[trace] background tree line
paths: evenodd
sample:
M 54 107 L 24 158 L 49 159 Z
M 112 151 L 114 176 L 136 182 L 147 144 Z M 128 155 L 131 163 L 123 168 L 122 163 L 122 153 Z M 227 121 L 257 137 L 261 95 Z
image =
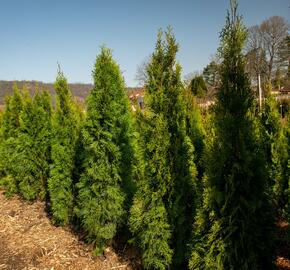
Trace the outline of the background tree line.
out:
M 259 25 L 255 25 L 247 28 L 247 38 L 245 48 L 243 49 L 246 56 L 246 70 L 249 75 L 253 89 L 256 90 L 258 82 L 258 76 L 260 73 L 262 86 L 264 91 L 268 92 L 272 89 L 290 88 L 290 61 L 289 57 L 290 53 L 290 45 L 289 24 L 284 17 L 274 16 L 265 20 Z M 211 92 L 215 90 L 220 82 L 219 71 L 221 62 L 219 58 L 219 54 L 216 54 L 207 66 L 203 70 L 200 74 L 188 74 L 186 80 L 188 85 L 196 96 L 203 97 L 207 95 L 211 96 Z M 196 85 L 196 81 L 200 82 Z

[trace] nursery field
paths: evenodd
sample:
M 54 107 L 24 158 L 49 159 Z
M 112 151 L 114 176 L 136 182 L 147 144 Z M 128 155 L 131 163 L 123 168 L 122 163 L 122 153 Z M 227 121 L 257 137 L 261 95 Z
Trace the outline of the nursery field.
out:
M 288 23 L 283 17 L 273 16 L 253 28 L 247 28 L 238 12 L 237 0 L 231 0 L 224 27 L 220 33 L 220 46 L 217 51 L 217 62 L 213 61 L 200 73 L 182 80 L 182 67 L 177 58 L 179 46 L 171 26 L 158 31 L 155 48 L 147 62 L 140 69 L 142 88 L 127 88 L 121 68 L 114 58 L 112 49 L 102 46 L 96 58 L 92 74 L 94 84 L 70 84 L 59 64 L 54 84 L 39 85 L 14 82 L 9 96 L 3 99 L 5 93 L 1 89 L 9 89 L 9 83 L 0 80 L 0 96 L 4 102 L 4 109 L 0 111 L 0 269 L 97 270 L 121 269 L 168 270 L 290 270 L 290 109 L 288 99 L 278 100 L 273 94 L 276 88 L 286 96 L 290 85 L 290 40 Z M 255 44 L 264 44 L 273 33 L 272 29 L 281 29 L 277 48 L 283 70 L 273 64 L 273 52 L 266 52 L 273 45 L 269 40 L 265 48 L 252 48 L 246 55 L 243 49 Z M 267 38 L 257 43 L 256 34 Z M 251 70 L 262 64 L 267 69 Z

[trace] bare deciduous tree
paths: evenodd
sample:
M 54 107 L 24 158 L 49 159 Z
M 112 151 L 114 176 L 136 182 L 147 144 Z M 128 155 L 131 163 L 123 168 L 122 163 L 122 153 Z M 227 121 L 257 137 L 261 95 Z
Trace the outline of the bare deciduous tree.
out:
M 266 54 L 264 49 L 262 45 L 262 36 L 260 30 L 260 26 L 256 25 L 251 27 L 248 30 L 248 35 L 246 52 L 247 62 L 246 68 L 248 73 L 250 77 L 253 84 L 257 85 L 258 77 L 259 73 L 263 82 L 266 81 L 267 75 L 267 67 Z
M 147 67 L 151 59 L 151 56 L 147 56 L 137 67 L 136 76 L 135 74 L 135 79 L 138 83 L 140 86 L 144 86 L 148 78 L 147 69 Z
M 247 61 L 246 69 L 252 81 L 253 85 L 257 85 L 257 80 L 259 73 L 261 76 L 262 86 L 277 81 L 277 74 L 281 77 L 285 77 L 289 61 L 289 45 L 287 41 L 289 25 L 285 18 L 277 16 L 273 16 L 265 20 L 259 25 L 252 26 L 248 30 L 248 35 L 246 51 Z
M 289 25 L 285 18 L 278 16 L 273 16 L 263 21 L 260 26 L 260 31 L 262 43 L 262 46 L 266 53 L 268 70 L 267 71 L 267 77 L 269 81 L 273 78 L 273 75 L 277 67 L 281 67 L 281 62 L 286 60 L 279 57 L 279 50 L 283 45 L 286 40 L 287 34 L 288 36 Z

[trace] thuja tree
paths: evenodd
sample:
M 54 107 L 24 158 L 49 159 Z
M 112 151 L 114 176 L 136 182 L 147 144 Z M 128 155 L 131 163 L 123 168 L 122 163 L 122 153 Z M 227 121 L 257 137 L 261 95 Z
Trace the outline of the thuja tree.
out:
M 276 206 L 281 213 L 285 211 L 287 200 L 287 196 L 286 191 L 288 187 L 287 171 L 288 153 L 287 149 L 288 143 L 284 129 L 281 121 L 277 103 L 273 97 L 268 97 L 265 102 L 264 108 L 261 117 L 262 130 L 263 138 L 263 146 L 265 147 L 265 151 L 267 164 L 267 168 L 269 180 L 269 190 L 275 202 Z
M 5 103 L 5 108 L 2 117 L 0 150 L 0 157 L 1 155 L 0 164 L 0 185 L 4 187 L 6 191 L 6 195 L 10 196 L 16 193 L 18 189 L 16 169 L 18 153 L 16 149 L 19 134 L 20 122 L 20 114 L 23 108 L 22 96 L 16 84 L 14 84 L 13 89 L 13 94 L 11 97 L 7 97 Z
M 54 85 L 56 93 L 56 105 L 55 112 L 52 119 L 51 159 L 50 176 L 48 180 L 48 189 L 53 222 L 60 225 L 67 225 L 71 219 L 73 207 L 73 175 L 75 163 L 75 148 L 78 137 L 79 125 L 79 117 L 76 110 L 77 109 L 71 95 L 67 80 L 59 68 L 57 77 Z
M 253 105 L 253 98 L 248 77 L 245 72 L 245 63 L 242 51 L 246 37 L 246 32 L 241 20 L 241 17 L 237 15 L 237 2 L 231 1 L 231 12 L 227 17 L 226 24 L 221 34 L 221 43 L 220 52 L 222 60 L 221 69 L 221 83 L 217 96 L 217 102 L 214 113 L 215 137 L 211 144 L 207 158 L 203 208 L 199 209 L 194 228 L 195 236 L 192 255 L 189 265 L 191 269 L 267 269 L 271 268 L 273 257 L 272 244 L 272 238 L 273 219 L 266 193 L 266 185 L 265 162 L 256 134 L 254 122 L 250 112 Z
M 130 154 L 130 138 L 131 134 L 130 127 L 130 115 L 129 102 L 125 93 L 125 88 L 120 69 L 113 59 L 110 50 L 106 48 L 102 48 L 101 54 L 97 57 L 93 73 L 94 81 L 94 88 L 91 92 L 87 100 L 87 115 L 82 130 L 82 142 L 84 154 L 83 167 L 79 183 L 77 185 L 78 192 L 77 199 L 76 213 L 81 222 L 82 227 L 87 234 L 87 238 L 95 244 L 95 254 L 101 254 L 105 246 L 115 235 L 118 228 L 124 219 L 124 203 L 126 195 L 130 188 L 130 166 L 132 155 Z
M 204 97 L 207 91 L 207 87 L 202 75 L 196 75 L 191 81 L 188 88 L 192 93 L 193 95 L 198 97 L 200 98 Z
M 2 130 L 3 113 L 2 110 L 0 110 L 0 146 L 3 141 Z
M 45 90 L 40 93 L 38 89 L 32 101 L 27 92 L 24 99 L 23 110 L 20 115 L 20 131 L 17 149 L 19 157 L 17 168 L 17 175 L 20 193 L 25 199 L 32 200 L 37 198 L 42 199 L 46 199 L 46 189 L 49 173 L 51 137 L 51 99 L 49 95 Z
M 7 139 L 11 137 L 15 137 L 14 138 L 18 136 L 18 129 L 20 125 L 19 119 L 20 113 L 21 112 L 23 107 L 22 96 L 16 84 L 14 84 L 13 87 L 13 94 L 11 97 L 7 97 L 6 100 L 5 104 L 5 108 L 3 116 L 2 132 L 4 139 Z
M 169 244 L 172 237 L 167 210 L 164 200 L 168 195 L 168 189 L 171 184 L 171 180 L 168 161 L 166 157 L 169 144 L 169 135 L 165 119 L 160 116 L 146 112 L 145 118 L 139 115 L 139 128 L 140 132 L 138 148 L 139 159 L 136 168 L 137 190 L 133 201 L 133 205 L 130 212 L 130 229 L 133 234 L 135 242 L 142 250 L 142 264 L 145 269 L 167 269 L 171 264 L 173 251 Z
M 189 238 L 194 211 L 194 203 L 196 172 L 194 161 L 194 149 L 186 128 L 186 109 L 182 93 L 183 89 L 180 77 L 181 69 L 175 59 L 178 47 L 170 28 L 165 34 L 165 42 L 162 38 L 162 31 L 159 32 L 155 50 L 147 67 L 147 76 L 145 97 L 146 109 L 144 116 L 140 124 L 140 142 L 143 159 L 142 170 L 137 183 L 137 192 L 134 198 L 133 206 L 131 210 L 130 227 L 137 243 L 143 251 L 142 257 L 144 269 L 166 269 L 172 266 L 176 269 L 180 269 L 186 265 L 187 247 L 187 242 Z
M 197 169 L 198 174 L 198 178 L 201 179 L 203 174 L 204 168 L 203 155 L 205 144 L 205 130 L 203 121 L 201 113 L 194 96 L 190 90 L 186 89 L 183 91 L 184 99 L 186 107 L 186 124 L 187 134 L 192 142 L 194 146 L 195 152 L 194 159 Z

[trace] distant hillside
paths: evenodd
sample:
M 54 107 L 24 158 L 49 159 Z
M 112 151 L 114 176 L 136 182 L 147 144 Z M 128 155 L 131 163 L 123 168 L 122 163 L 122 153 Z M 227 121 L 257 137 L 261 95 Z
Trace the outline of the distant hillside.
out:
M 26 87 L 32 96 L 33 95 L 38 87 L 41 91 L 41 89 L 46 89 L 53 97 L 55 93 L 55 91 L 54 87 L 52 83 L 45 83 L 37 81 L 15 81 L 19 89 L 22 89 L 25 84 Z M 69 84 L 70 90 L 71 88 L 72 93 L 79 101 L 83 103 L 85 100 L 90 91 L 93 87 L 93 85 L 91 84 L 73 83 L 74 84 Z M 14 81 L 2 81 L 4 80 L 0 81 L 0 106 L 4 104 L 5 100 L 5 96 L 10 95 L 12 94 Z M 139 88 L 127 88 L 128 95 L 129 95 L 136 90 L 141 89 Z
M 37 81 L 15 81 L 19 89 L 22 89 L 25 84 L 26 87 L 32 96 L 33 95 L 38 87 L 41 91 L 41 89 L 46 89 L 53 97 L 55 93 L 55 91 L 54 87 L 52 83 L 45 83 Z M 74 84 L 69 84 L 71 90 L 74 96 L 76 96 L 78 100 L 79 100 L 83 102 L 90 91 L 93 87 L 93 85 L 91 84 L 86 84 L 76 83 Z M 14 81 L 0 81 L 0 105 L 3 105 L 5 100 L 5 96 L 10 95 L 12 94 Z

